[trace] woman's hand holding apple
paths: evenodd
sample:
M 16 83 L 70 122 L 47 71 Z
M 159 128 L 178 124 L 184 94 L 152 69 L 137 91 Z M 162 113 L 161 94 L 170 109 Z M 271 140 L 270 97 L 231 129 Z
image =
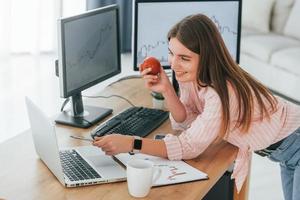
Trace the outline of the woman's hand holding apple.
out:
M 148 73 L 148 74 L 155 75 L 159 74 L 161 70 L 161 65 L 159 61 L 159 60 L 154 57 L 149 57 L 145 58 L 143 62 L 140 66 L 140 71 L 144 71 L 144 70 L 149 68 L 151 69 Z
M 161 66 L 159 62 L 156 58 L 152 57 L 150 57 L 145 59 L 145 61 L 141 64 L 140 68 L 141 74 L 142 76 L 145 81 L 145 87 L 151 90 L 152 91 L 164 94 L 166 92 L 171 88 L 172 88 L 172 85 L 168 77 Z

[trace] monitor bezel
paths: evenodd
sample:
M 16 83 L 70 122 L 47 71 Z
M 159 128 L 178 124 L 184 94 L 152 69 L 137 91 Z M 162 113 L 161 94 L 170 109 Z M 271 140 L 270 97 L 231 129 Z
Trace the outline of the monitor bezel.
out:
M 162 3 L 171 2 L 169 3 L 175 2 L 173 3 L 180 2 L 218 2 L 216 1 L 225 2 L 239 2 L 238 11 L 237 36 L 237 48 L 235 61 L 239 64 L 240 56 L 240 48 L 241 30 L 242 0 L 190 0 L 186 1 L 182 0 L 134 0 L 133 3 L 133 9 L 134 7 L 133 14 L 133 29 L 132 33 L 133 37 L 132 47 L 133 51 L 132 53 L 133 65 L 133 70 L 135 71 L 139 71 L 139 67 L 137 61 L 137 40 L 138 26 L 137 28 L 138 20 L 138 14 L 137 16 L 138 10 L 138 4 L 141 3 Z M 165 68 L 163 69 L 171 69 L 171 65 L 165 65 L 161 67 Z
M 120 57 L 121 51 L 120 47 L 119 16 L 119 7 L 116 5 L 112 5 L 104 7 L 88 11 L 84 13 L 69 17 L 58 19 L 58 37 L 59 45 L 58 43 L 59 65 L 60 88 L 61 97 L 66 98 L 74 95 L 97 84 L 118 74 L 121 73 L 121 55 Z M 87 83 L 78 88 L 74 89 L 68 91 L 67 86 L 66 62 L 65 57 L 65 38 L 64 25 L 69 22 L 88 17 L 103 13 L 109 12 L 114 11 L 116 15 L 116 27 L 117 35 L 116 33 L 117 39 L 117 69 L 111 73 L 100 77 L 93 81 Z

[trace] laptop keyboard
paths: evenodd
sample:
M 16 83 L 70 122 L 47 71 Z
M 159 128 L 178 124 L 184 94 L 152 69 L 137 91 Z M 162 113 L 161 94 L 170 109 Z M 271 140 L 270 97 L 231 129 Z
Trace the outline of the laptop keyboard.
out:
M 101 178 L 101 177 L 85 160 L 74 150 L 66 150 L 68 151 L 64 151 L 60 152 L 60 157 L 63 169 L 63 173 L 72 181 L 76 181 L 83 180 Z

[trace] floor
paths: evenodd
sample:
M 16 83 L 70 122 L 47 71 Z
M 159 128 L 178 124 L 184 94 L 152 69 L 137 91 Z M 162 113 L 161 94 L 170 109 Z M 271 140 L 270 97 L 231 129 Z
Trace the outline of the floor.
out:
M 35 102 L 50 116 L 57 114 L 63 101 L 59 96 L 59 90 L 58 77 L 55 76 L 54 63 L 56 56 L 50 54 L 36 57 L 23 55 L 4 60 L 0 60 L 0 89 L 1 93 L 0 98 L 0 143 L 24 131 L 29 128 L 29 124 L 25 107 L 24 100 L 25 96 L 29 97 Z M 283 198 L 280 182 L 280 174 L 278 165 L 264 158 L 254 155 L 253 157 L 250 181 L 249 199 L 252 200 L 264 199 L 269 200 L 282 200 Z M 85 92 L 85 94 L 93 94 L 93 91 L 98 90 L 111 82 L 116 80 L 126 75 L 135 75 L 138 73 L 131 71 L 131 60 L 129 55 L 122 56 L 122 61 L 124 68 L 123 73 L 110 80 L 96 86 Z

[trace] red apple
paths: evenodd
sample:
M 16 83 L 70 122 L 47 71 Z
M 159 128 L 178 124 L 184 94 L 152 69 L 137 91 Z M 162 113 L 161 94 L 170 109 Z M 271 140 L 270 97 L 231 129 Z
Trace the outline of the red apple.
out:
M 159 60 L 154 57 L 148 57 L 146 58 L 145 58 L 143 62 L 140 66 L 140 70 L 143 71 L 147 68 L 151 68 L 151 72 L 148 73 L 152 75 L 156 75 L 160 72 L 161 66 L 161 65 L 159 61 Z

